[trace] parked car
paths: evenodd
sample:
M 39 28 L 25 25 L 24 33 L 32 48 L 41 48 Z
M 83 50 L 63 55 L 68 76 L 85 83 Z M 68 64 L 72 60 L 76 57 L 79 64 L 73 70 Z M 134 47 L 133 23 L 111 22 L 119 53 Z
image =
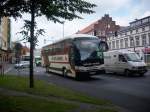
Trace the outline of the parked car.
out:
M 26 68 L 30 66 L 30 63 L 26 61 L 20 61 L 19 63 L 15 64 L 15 66 L 13 67 L 18 68 Z

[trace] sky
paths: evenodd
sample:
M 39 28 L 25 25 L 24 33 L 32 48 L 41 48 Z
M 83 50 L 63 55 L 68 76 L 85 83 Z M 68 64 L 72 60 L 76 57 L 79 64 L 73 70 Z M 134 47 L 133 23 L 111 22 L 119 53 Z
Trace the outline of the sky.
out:
M 64 20 L 64 36 L 68 36 L 73 34 L 77 32 L 79 30 L 81 30 L 92 23 L 102 18 L 105 14 L 109 14 L 110 17 L 112 17 L 113 21 L 116 21 L 116 24 L 122 26 L 128 26 L 130 22 L 134 21 L 136 19 L 140 19 L 147 16 L 150 16 L 150 10 L 149 3 L 150 5 L 150 0 L 84 0 L 92 3 L 93 3 L 97 5 L 98 6 L 92 9 L 96 12 L 94 14 L 86 15 L 88 14 L 79 15 L 84 19 L 75 19 L 72 21 Z M 46 33 L 45 32 L 44 36 L 39 36 L 38 39 L 39 42 L 37 44 L 39 45 L 35 47 L 38 48 L 40 48 L 57 40 L 63 38 L 63 24 L 58 23 L 54 23 L 50 21 L 46 21 L 48 20 L 44 16 L 36 18 L 36 20 L 39 29 L 44 29 Z M 20 32 L 22 27 L 24 23 L 23 20 L 31 18 L 30 17 L 30 15 L 26 14 L 24 14 L 22 19 L 13 20 L 15 19 L 11 18 L 11 33 L 12 41 L 18 41 L 22 39 L 22 35 L 21 35 L 16 32 Z M 29 46 L 29 43 L 26 43 L 22 42 L 23 45 L 25 45 Z M 43 41 L 46 40 L 45 42 Z

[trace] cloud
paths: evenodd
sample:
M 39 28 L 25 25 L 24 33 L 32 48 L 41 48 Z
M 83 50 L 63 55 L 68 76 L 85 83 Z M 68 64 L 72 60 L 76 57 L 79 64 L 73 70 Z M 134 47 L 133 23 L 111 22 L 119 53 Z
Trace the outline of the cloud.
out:
M 150 16 L 150 11 L 145 11 L 143 15 L 140 17 L 143 18 L 149 16 Z

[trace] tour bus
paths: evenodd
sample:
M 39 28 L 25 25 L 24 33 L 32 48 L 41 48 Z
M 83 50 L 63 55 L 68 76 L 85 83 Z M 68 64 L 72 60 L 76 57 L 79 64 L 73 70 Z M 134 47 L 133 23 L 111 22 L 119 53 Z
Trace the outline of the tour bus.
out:
M 42 58 L 43 64 L 46 68 L 46 71 L 49 72 L 53 72 L 64 75 L 65 76 L 73 77 L 77 79 L 81 78 L 82 77 L 87 77 L 96 74 L 101 73 L 101 72 L 104 68 L 104 61 L 103 52 L 107 51 L 108 50 L 108 46 L 106 42 L 100 40 L 98 37 L 84 34 L 74 34 L 74 35 L 67 37 L 66 38 L 49 45 L 46 46 L 42 48 Z

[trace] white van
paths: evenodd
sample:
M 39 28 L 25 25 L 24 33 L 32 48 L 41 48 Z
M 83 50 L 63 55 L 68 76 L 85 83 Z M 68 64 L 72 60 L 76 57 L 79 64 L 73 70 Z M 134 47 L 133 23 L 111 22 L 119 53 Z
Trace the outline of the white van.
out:
M 140 74 L 138 75 L 142 76 L 147 72 L 147 68 L 145 62 L 143 62 L 140 58 L 135 52 L 129 51 L 109 51 L 104 53 L 104 68 L 106 73 L 119 73 L 123 74 L 122 73 L 128 76 L 132 74 Z

